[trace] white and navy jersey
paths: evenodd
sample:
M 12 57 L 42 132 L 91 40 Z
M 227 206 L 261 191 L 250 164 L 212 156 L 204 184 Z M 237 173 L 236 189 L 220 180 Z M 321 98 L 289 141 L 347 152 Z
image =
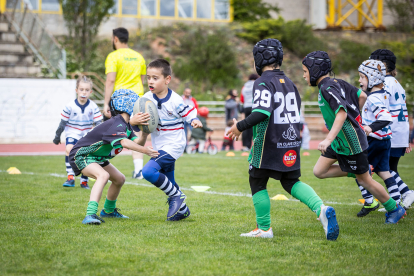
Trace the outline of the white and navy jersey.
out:
M 408 112 L 406 104 L 406 98 L 405 91 L 399 82 L 391 75 L 387 75 L 384 82 L 385 86 L 385 90 L 388 96 L 387 98 L 388 100 L 389 111 L 391 114 L 393 121 L 391 128 L 393 133 L 391 141 L 391 147 L 394 148 L 409 147 L 409 129 Z
M 369 93 L 366 101 L 363 108 L 362 115 L 362 121 L 363 125 L 370 125 L 374 122 L 378 120 L 383 121 L 389 121 L 390 124 L 378 131 L 370 133 L 369 136 L 381 140 L 392 139 L 392 134 L 391 125 L 393 120 L 389 111 L 387 107 L 388 104 L 387 99 L 387 95 L 384 89 L 371 93 Z
M 178 159 L 182 154 L 186 146 L 186 139 L 184 129 L 184 122 L 190 123 L 195 119 L 197 119 L 197 111 L 195 107 L 185 104 L 182 97 L 170 89 L 168 89 L 168 93 L 166 97 L 161 99 L 151 92 L 147 92 L 144 96 L 152 101 L 158 107 L 159 121 L 157 128 L 151 135 L 152 145 L 155 150 L 162 150 L 170 154 L 173 158 Z
M 92 101 L 88 99 L 86 103 L 83 105 L 80 104 L 77 99 L 76 99 L 65 106 L 61 114 L 61 119 L 67 122 L 65 129 L 65 133 L 66 137 L 70 137 L 78 140 L 81 138 L 92 129 L 94 123 L 101 121 L 103 117 L 97 105 Z

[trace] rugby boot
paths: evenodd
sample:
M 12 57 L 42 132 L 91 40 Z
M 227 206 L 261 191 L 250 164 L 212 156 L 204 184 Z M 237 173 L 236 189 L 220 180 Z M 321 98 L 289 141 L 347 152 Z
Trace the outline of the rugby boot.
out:
M 143 179 L 142 170 L 141 170 L 137 173 L 134 172 L 136 171 L 133 171 L 132 176 L 132 178 L 137 179 Z
M 86 215 L 82 222 L 83 224 L 92 225 L 100 225 L 100 224 L 105 222 L 104 220 L 95 214 L 91 215 Z
M 128 217 L 124 215 L 123 215 L 119 212 L 120 210 L 119 208 L 115 208 L 113 212 L 109 213 L 107 213 L 103 208 L 100 214 L 100 217 L 111 218 L 130 218 Z
M 81 188 L 87 189 L 91 189 L 90 188 L 88 184 L 88 182 L 85 181 L 80 184 Z
M 63 185 L 63 187 L 75 187 L 75 183 L 74 176 L 72 175 L 68 175 L 68 179 L 66 181 Z
M 172 196 L 167 199 L 167 203 L 169 206 L 169 208 L 167 216 L 167 220 L 168 220 L 177 214 L 182 204 L 186 198 L 186 195 L 182 193 L 180 195 L 176 196 Z
M 166 220 L 171 221 L 177 221 L 185 219 L 189 217 L 190 215 L 190 210 L 187 205 L 187 210 L 186 212 L 182 214 L 183 213 L 178 213 L 171 218 Z
M 248 233 L 243 233 L 239 236 L 246 237 L 252 237 L 269 238 L 273 238 L 273 234 L 272 227 L 271 227 L 266 231 L 262 230 L 258 228 L 257 228 L 253 230 Z
M 336 217 L 336 215 L 335 211 L 333 207 L 327 206 L 322 205 L 319 220 L 321 221 L 325 234 L 327 240 L 335 241 L 338 238 L 339 234 L 339 226 Z
M 397 224 L 399 220 L 405 216 L 406 215 L 406 211 L 401 205 L 397 204 L 397 209 L 393 210 L 395 211 L 388 212 L 385 214 L 386 218 L 385 223 L 388 224 Z
M 379 204 L 376 200 L 372 200 L 374 201 L 370 204 L 369 205 L 366 201 L 364 204 L 361 210 L 357 214 L 358 217 L 363 217 L 369 214 L 370 212 L 375 210 L 379 208 Z
M 414 191 L 410 191 L 410 193 L 406 194 L 402 200 L 403 205 L 406 210 L 413 204 L 414 200 Z

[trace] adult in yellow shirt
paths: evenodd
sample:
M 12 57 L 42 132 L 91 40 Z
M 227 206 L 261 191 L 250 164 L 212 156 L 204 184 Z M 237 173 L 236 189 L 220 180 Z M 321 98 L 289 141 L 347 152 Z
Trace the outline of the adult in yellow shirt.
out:
M 146 66 L 145 61 L 141 54 L 129 48 L 128 46 L 129 32 L 124 28 L 121 27 L 113 30 L 112 42 L 114 51 L 109 54 L 105 62 L 106 72 L 105 94 L 104 103 L 104 117 L 111 118 L 109 103 L 111 96 L 115 91 L 123 89 L 135 91 L 141 98 L 144 93 L 143 86 L 143 82 L 146 75 Z M 132 151 L 132 155 L 134 162 L 134 167 L 133 178 L 142 179 L 143 155 L 144 154 Z M 136 133 L 137 137 L 140 134 Z

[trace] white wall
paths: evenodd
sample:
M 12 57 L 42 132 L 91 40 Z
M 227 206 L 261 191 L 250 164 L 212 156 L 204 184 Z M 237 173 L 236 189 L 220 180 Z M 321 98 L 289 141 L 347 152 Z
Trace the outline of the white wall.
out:
M 75 87 L 76 89 L 76 80 L 44 79 L 0 79 L 0 143 L 52 143 L 55 133 L 60 121 L 60 114 L 67 103 L 76 98 Z

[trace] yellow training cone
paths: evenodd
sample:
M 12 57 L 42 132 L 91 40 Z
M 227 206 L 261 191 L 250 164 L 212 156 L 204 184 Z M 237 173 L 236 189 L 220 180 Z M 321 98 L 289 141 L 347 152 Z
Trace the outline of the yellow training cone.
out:
M 270 199 L 275 200 L 289 200 L 285 195 L 281 194 L 277 194 L 277 195 Z
M 21 172 L 15 167 L 11 167 L 6 171 L 10 174 L 21 174 Z
M 245 152 L 241 153 L 241 156 L 249 156 L 249 153 L 248 152 Z
M 191 188 L 197 192 L 203 192 L 208 190 L 209 189 L 211 188 L 208 186 L 191 186 Z
M 229 157 L 234 157 L 235 155 L 235 153 L 233 152 L 229 152 L 225 155 Z

